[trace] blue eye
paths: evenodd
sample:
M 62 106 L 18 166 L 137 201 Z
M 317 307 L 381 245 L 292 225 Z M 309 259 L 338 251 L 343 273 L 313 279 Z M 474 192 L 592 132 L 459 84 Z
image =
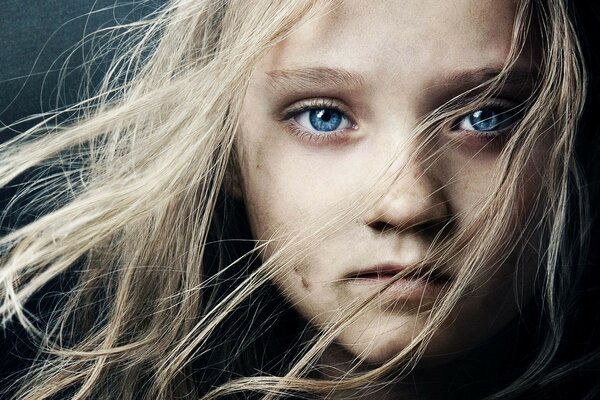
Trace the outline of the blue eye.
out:
M 294 118 L 296 122 L 310 133 L 327 133 L 347 129 L 352 127 L 352 124 L 345 114 L 334 108 L 329 108 L 323 107 L 321 108 L 314 108 L 298 113 Z
M 518 114 L 512 110 L 502 109 L 494 107 L 485 108 L 479 109 L 467 115 L 461 119 L 457 126 L 457 128 L 462 130 L 486 133 L 496 132 L 504 130 L 512 126 L 517 118 Z

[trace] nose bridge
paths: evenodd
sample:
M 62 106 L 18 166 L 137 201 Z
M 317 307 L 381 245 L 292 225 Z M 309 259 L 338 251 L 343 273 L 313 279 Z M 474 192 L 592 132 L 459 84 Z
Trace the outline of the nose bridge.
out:
M 418 155 L 419 150 L 416 145 L 405 142 L 400 149 L 396 148 L 393 152 L 393 160 L 388 171 L 387 178 L 383 180 L 384 192 L 376 200 L 369 214 L 369 223 L 373 226 L 409 229 L 422 225 L 429 225 L 448 217 L 448 204 L 445 198 L 441 184 L 436 178 L 434 165 L 424 165 L 423 158 Z

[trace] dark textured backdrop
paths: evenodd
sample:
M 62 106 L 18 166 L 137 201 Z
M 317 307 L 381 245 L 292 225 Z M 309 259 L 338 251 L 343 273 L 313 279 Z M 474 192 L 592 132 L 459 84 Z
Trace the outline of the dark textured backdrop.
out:
M 163 0 L 140 1 L 110 0 L 0 0 L 0 124 L 6 125 L 19 120 L 24 117 L 70 104 L 76 100 L 84 75 L 81 66 L 85 57 L 89 57 L 92 50 L 88 40 L 87 45 L 78 46 L 86 36 L 102 28 L 133 21 L 147 14 L 164 2 Z M 101 61 L 94 65 L 94 81 L 98 81 L 103 71 Z M 59 91 L 57 88 L 61 68 L 65 74 Z M 4 139 L 12 133 L 6 131 L 0 135 L 0 139 Z M 95 39 L 96 44 L 102 43 L 102 39 Z

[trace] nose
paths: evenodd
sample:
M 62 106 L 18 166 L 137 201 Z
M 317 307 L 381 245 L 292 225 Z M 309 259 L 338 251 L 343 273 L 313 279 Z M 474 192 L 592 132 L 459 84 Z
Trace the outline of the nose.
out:
M 436 233 L 449 228 L 450 205 L 444 194 L 442 185 L 436 183 L 435 179 L 425 173 L 419 168 L 403 168 L 404 171 L 395 178 L 384 194 L 377 199 L 366 215 L 366 222 L 372 228 L 379 231 L 390 230 Z

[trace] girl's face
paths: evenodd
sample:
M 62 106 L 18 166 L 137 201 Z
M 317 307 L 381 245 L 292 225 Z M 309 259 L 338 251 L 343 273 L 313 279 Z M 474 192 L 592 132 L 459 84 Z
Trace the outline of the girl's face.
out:
M 491 192 L 490 185 L 499 170 L 498 158 L 504 141 L 518 117 L 507 110 L 523 101 L 530 91 L 525 85 L 534 61 L 528 52 L 521 55 L 500 95 L 467 114 L 446 122 L 430 147 L 441 152 L 432 158 L 413 157 L 418 141 L 412 130 L 437 107 L 494 76 L 504 65 L 510 48 L 515 6 L 513 1 L 485 0 L 390 0 L 372 1 L 346 0 L 336 9 L 305 24 L 270 52 L 254 70 L 242 109 L 239 148 L 244 198 L 255 239 L 277 239 L 262 253 L 265 261 L 282 245 L 294 246 L 295 241 L 285 241 L 295 234 L 312 235 L 310 251 L 279 275 L 275 282 L 292 305 L 316 327 L 334 322 L 348 306 L 375 293 L 392 275 L 423 260 L 433 240 L 450 217 L 456 227 L 467 226 Z M 518 244 L 516 252 L 525 261 L 518 265 L 515 254 L 500 265 L 481 265 L 475 282 L 461 298 L 452 317 L 434 337 L 427 349 L 428 354 L 452 353 L 483 341 L 504 326 L 533 292 L 535 245 Z M 433 300 L 443 294 L 442 284 L 455 279 L 461 266 L 451 262 L 445 265 L 444 276 L 429 283 L 418 275 L 398 281 L 336 339 L 348 352 L 369 362 L 380 363 L 399 353 L 422 328 Z M 339 221 L 339 229 L 327 234 L 314 233 L 338 216 L 340 201 L 350 204 L 369 197 L 378 178 L 402 173 L 352 221 Z M 539 190 L 541 161 L 546 150 L 541 143 L 531 150 L 530 161 L 523 170 L 521 209 L 531 213 L 534 194 Z

